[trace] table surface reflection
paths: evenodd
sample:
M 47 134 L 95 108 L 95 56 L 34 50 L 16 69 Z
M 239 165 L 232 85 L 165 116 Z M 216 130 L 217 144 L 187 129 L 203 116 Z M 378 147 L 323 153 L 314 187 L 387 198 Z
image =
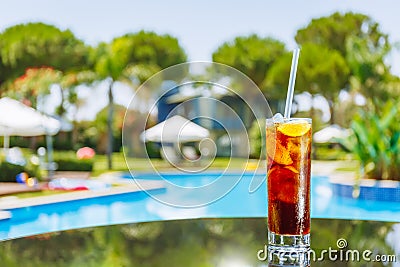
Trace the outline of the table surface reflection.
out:
M 223 267 L 248 266 L 268 266 L 268 261 L 264 254 L 267 233 L 265 218 L 247 218 L 223 219 L 197 219 L 140 223 L 95 227 L 56 232 L 6 241 L 2 242 L 0 248 L 1 266 L 162 266 L 219 266 Z M 326 219 L 313 219 L 311 235 L 311 266 L 400 266 L 400 223 L 352 220 Z

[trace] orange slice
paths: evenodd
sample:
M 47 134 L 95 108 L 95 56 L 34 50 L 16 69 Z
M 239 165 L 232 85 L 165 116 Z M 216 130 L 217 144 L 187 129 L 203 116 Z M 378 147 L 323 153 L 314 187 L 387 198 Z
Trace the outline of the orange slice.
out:
M 266 143 L 267 149 L 267 153 L 269 157 L 279 164 L 287 165 L 291 165 L 293 162 L 289 152 L 280 142 L 270 138 L 267 138 L 267 145 Z
M 297 121 L 295 122 L 282 124 L 278 126 L 277 130 L 284 134 L 284 135 L 292 137 L 297 137 L 301 136 L 305 134 L 311 129 L 311 124 L 306 121 Z
M 289 170 L 293 172 L 294 173 L 299 174 L 299 171 L 295 168 L 292 166 L 285 166 L 284 168 Z

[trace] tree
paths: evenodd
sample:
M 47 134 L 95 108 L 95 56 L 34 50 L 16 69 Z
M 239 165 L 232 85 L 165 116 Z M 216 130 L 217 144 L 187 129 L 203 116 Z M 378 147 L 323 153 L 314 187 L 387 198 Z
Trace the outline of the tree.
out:
M 58 116 L 62 117 L 67 110 L 68 106 L 73 105 L 77 106 L 78 98 L 76 91 L 76 87 L 83 85 L 88 85 L 92 83 L 98 79 L 96 73 L 91 70 L 81 70 L 79 71 L 74 71 L 63 74 L 61 78 L 59 83 L 61 99 L 60 104 L 56 108 L 55 112 Z
M 306 27 L 298 30 L 296 34 L 295 39 L 298 44 L 312 43 L 327 47 L 336 50 L 345 58 L 351 51 L 347 50 L 346 43 L 350 37 L 357 37 L 363 39 L 368 40 L 369 45 L 375 49 L 389 45 L 388 35 L 383 33 L 380 29 L 379 24 L 367 15 L 351 12 L 343 14 L 337 12 L 329 16 L 312 19 L 311 21 Z
M 62 73 L 59 71 L 49 67 L 41 67 L 39 68 L 28 68 L 23 75 L 14 80 L 14 82 L 8 86 L 8 94 L 16 98 L 21 100 L 28 105 L 37 108 L 37 101 L 38 97 L 49 94 L 51 85 L 60 81 Z
M 71 31 L 67 30 L 63 31 L 54 26 L 41 23 L 29 23 L 16 25 L 8 28 L 0 35 L 0 55 L 1 59 L 0 66 L 0 86 L 3 90 L 3 94 L 7 94 L 25 100 L 35 106 L 38 96 L 42 97 L 50 93 L 49 87 L 53 84 L 58 84 L 60 89 L 60 93 L 62 100 L 55 112 L 62 117 L 66 110 L 66 102 L 73 103 L 76 98 L 74 95 L 74 87 L 83 82 L 87 82 L 87 71 L 90 67 L 88 64 L 89 48 L 80 40 L 75 37 Z
M 109 108 L 105 107 L 97 113 L 96 117 L 93 123 L 94 129 L 87 129 L 87 131 L 93 131 L 95 128 L 95 135 L 93 138 L 96 143 L 96 150 L 100 153 L 108 152 L 107 151 L 108 125 L 108 109 Z M 125 107 L 120 105 L 114 104 L 113 110 L 116 115 L 112 122 L 113 147 L 118 144 L 122 142 L 122 129 L 124 121 L 124 117 L 126 109 Z
M 376 48 L 369 45 L 367 40 L 356 37 L 352 37 L 347 40 L 346 46 L 347 50 L 352 52 L 347 54 L 347 62 L 353 75 L 350 79 L 351 88 L 356 92 L 363 94 L 370 102 L 370 104 L 376 112 L 379 112 L 380 106 L 392 98 L 400 96 L 399 84 L 399 78 L 394 76 L 390 72 L 390 67 L 385 62 L 385 57 L 390 51 L 390 46 L 388 45 Z
M 302 92 L 306 91 L 313 95 L 320 94 L 324 96 L 328 101 L 331 113 L 331 122 L 334 123 L 333 105 L 337 98 L 341 89 L 346 85 L 349 70 L 343 57 L 336 51 L 323 46 L 307 43 L 302 46 L 301 55 L 299 61 L 296 79 L 296 92 Z M 266 88 L 266 95 L 273 99 L 277 98 L 284 99 L 286 94 L 290 69 L 291 59 L 291 54 L 287 53 L 277 61 L 267 74 L 266 82 L 263 87 Z
M 0 52 L 1 64 L 0 85 L 6 81 L 14 79 L 24 74 L 26 69 L 32 67 L 40 67 L 45 66 L 53 68 L 57 70 L 64 71 L 76 69 L 81 69 L 85 67 L 87 63 L 88 49 L 83 42 L 76 38 L 70 30 L 62 31 L 54 26 L 41 23 L 28 23 L 13 26 L 6 29 L 0 36 Z
M 390 67 L 384 62 L 391 51 L 392 47 L 388 39 L 388 35 L 382 32 L 378 23 L 368 16 L 357 13 L 348 13 L 342 14 L 337 12 L 329 16 L 312 20 L 305 28 L 298 30 L 295 39 L 300 44 L 313 43 L 330 48 L 339 52 L 344 58 L 350 70 L 348 74 L 346 88 L 353 90 L 353 96 L 356 92 L 362 94 L 368 98 L 371 107 L 377 110 L 381 104 L 390 98 L 398 96 L 398 94 L 392 94 L 399 91 L 399 84 L 397 79 L 390 72 Z
M 107 121 L 108 143 L 107 150 L 108 168 L 112 170 L 113 132 L 112 128 L 113 114 L 113 86 L 116 81 L 120 81 L 130 83 L 135 79 L 142 82 L 153 74 L 152 71 L 158 70 L 172 65 L 186 61 L 186 54 L 180 46 L 176 38 L 169 35 L 158 35 L 153 32 L 140 31 L 134 34 L 127 34 L 123 36 L 115 38 L 110 44 L 101 43 L 93 53 L 95 65 L 95 69 L 101 79 L 109 79 L 108 100 L 108 117 Z
M 276 60 L 280 58 L 285 52 L 285 47 L 283 43 L 272 38 L 262 38 L 254 34 L 246 37 L 238 37 L 231 41 L 223 44 L 213 53 L 212 57 L 213 61 L 229 65 L 241 71 L 248 76 L 260 87 L 263 82 L 264 82 L 266 73 Z

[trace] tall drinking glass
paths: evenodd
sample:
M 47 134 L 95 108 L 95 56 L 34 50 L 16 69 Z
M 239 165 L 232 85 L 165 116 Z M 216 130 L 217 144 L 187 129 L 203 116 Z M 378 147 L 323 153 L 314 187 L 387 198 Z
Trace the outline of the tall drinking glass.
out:
M 310 182 L 311 160 L 312 120 L 308 118 L 291 118 L 280 121 L 275 121 L 272 119 L 267 119 L 266 124 L 266 144 L 268 159 L 267 164 L 268 186 L 268 248 L 270 254 L 289 255 L 293 257 L 306 253 L 310 247 Z

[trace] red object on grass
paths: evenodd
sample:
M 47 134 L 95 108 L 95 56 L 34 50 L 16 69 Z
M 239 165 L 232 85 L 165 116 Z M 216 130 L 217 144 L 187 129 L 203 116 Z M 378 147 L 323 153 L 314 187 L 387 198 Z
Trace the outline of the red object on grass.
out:
M 78 159 L 90 159 L 94 157 L 95 155 L 95 150 L 89 147 L 83 147 L 79 149 L 78 150 L 76 153 Z

